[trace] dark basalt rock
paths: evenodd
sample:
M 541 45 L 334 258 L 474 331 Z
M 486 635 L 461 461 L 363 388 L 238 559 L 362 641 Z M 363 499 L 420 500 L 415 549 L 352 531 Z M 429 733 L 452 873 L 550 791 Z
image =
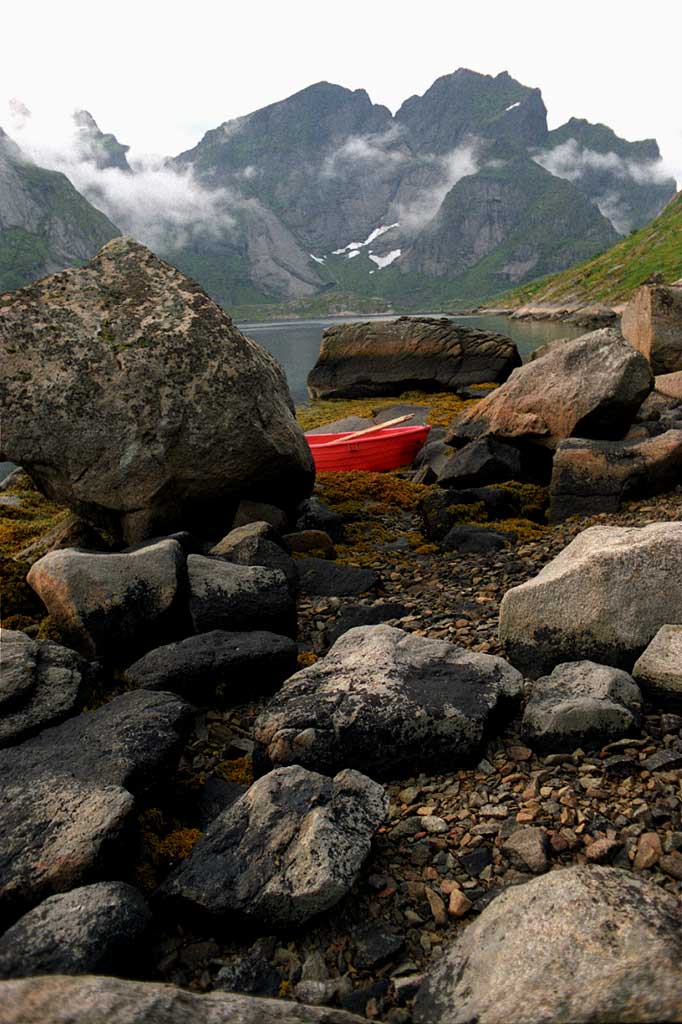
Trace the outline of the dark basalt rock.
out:
M 296 510 L 296 529 L 300 531 L 305 530 L 320 530 L 325 532 L 336 542 L 343 539 L 343 519 L 339 514 L 332 511 L 326 504 L 316 497 L 312 497 L 301 503 Z
M 0 865 L 0 925 L 11 920 L 48 896 L 106 876 L 114 852 L 119 872 L 123 850 L 117 845 L 134 805 L 134 795 L 151 790 L 167 773 L 179 755 L 190 719 L 191 707 L 172 694 L 140 691 L 121 695 L 95 711 L 78 715 L 0 754 L 0 833 L 4 836 Z
M 450 529 L 443 539 L 441 543 L 444 550 L 453 550 L 465 553 L 484 553 L 501 550 L 508 546 L 510 541 L 510 535 L 502 533 L 496 530 L 482 526 L 470 525 L 472 526 L 457 526 Z
M 0 939 L 0 977 L 5 978 L 53 974 L 81 974 L 99 971 L 112 974 L 139 965 L 140 943 L 151 921 L 151 913 L 142 895 L 133 887 L 122 882 L 102 882 L 50 897 L 16 922 Z
M 374 625 L 384 623 L 392 619 L 399 619 L 408 614 L 406 607 L 402 603 L 395 601 L 389 601 L 368 605 L 362 604 L 352 605 L 342 609 L 334 625 L 327 632 L 328 643 L 333 644 L 342 635 L 351 629 L 359 626 Z
M 325 330 L 317 363 L 308 376 L 308 389 L 312 398 L 345 398 L 399 394 L 410 389 L 457 391 L 463 386 L 479 383 L 504 381 L 521 362 L 516 346 L 509 338 L 502 335 L 458 326 L 448 319 L 401 317 L 392 322 L 371 322 L 335 325 Z
M 354 628 L 341 636 L 327 656 L 289 679 L 257 719 L 255 733 L 260 757 L 274 765 L 298 763 L 311 769 L 331 773 L 349 765 L 376 778 L 393 778 L 428 770 L 449 769 L 479 757 L 481 742 L 493 716 L 520 697 L 522 677 L 500 658 L 464 650 L 443 641 L 412 636 L 397 628 L 380 625 Z
M 34 641 L 22 632 L 0 629 L 0 648 L 2 652 L 2 677 L 0 681 L 0 747 L 8 746 L 19 742 L 44 727 L 55 724 L 75 711 L 84 682 L 93 677 L 95 669 L 74 652 L 51 641 Z
M 218 689 L 221 699 L 233 703 L 242 703 L 264 693 L 274 690 L 295 671 L 298 649 L 296 643 L 289 638 L 263 631 L 243 632 L 230 632 L 214 630 L 153 650 L 126 670 L 126 677 L 141 689 L 171 691 L 197 703 L 206 702 Z
M 436 468 L 438 485 L 447 488 L 468 488 L 484 486 L 521 478 L 521 458 L 517 449 L 510 445 L 504 444 L 490 437 L 486 437 L 468 444 L 461 450 L 454 452 Z
M 308 595 L 323 596 L 353 596 L 365 593 L 378 587 L 380 582 L 379 577 L 373 570 L 339 563 L 317 558 L 304 558 L 297 561 L 301 592 Z
M 571 515 L 617 511 L 625 500 L 662 493 L 673 488 L 682 480 L 682 430 L 666 430 L 662 426 L 662 432 L 657 436 L 615 442 L 572 439 L 562 441 L 558 446 L 554 459 L 550 495 L 550 519 L 558 523 Z
M 284 575 L 279 569 L 270 569 L 259 566 L 245 566 L 215 558 L 190 555 L 187 561 L 190 595 L 190 611 L 195 631 L 201 633 L 217 629 L 233 631 L 263 630 L 294 637 L 296 630 L 296 608 Z

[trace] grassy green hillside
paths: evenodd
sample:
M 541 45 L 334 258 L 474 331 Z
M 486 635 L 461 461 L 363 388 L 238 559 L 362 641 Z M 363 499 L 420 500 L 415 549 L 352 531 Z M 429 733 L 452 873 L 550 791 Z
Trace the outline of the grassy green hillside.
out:
M 496 299 L 494 305 L 514 308 L 530 303 L 551 305 L 601 303 L 615 305 L 627 301 L 635 290 L 654 273 L 660 272 L 667 284 L 682 278 L 682 192 L 679 192 L 663 211 L 650 223 L 600 255 L 567 270 L 505 293 Z

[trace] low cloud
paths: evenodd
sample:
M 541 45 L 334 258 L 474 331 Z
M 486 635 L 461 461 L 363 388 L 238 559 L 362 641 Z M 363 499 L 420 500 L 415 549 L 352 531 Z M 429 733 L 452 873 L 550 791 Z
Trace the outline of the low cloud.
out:
M 434 156 L 426 159 L 437 175 L 437 183 L 430 188 L 420 189 L 415 198 L 397 203 L 394 209 L 395 216 L 405 233 L 415 234 L 436 216 L 447 194 L 461 179 L 478 171 L 481 165 L 481 144 L 479 140 L 473 139 L 442 156 Z
M 62 113 L 46 112 L 30 113 L 20 101 L 12 101 L 9 116 L 9 133 L 26 157 L 40 166 L 64 173 L 76 188 L 122 231 L 159 252 L 168 253 L 189 243 L 195 235 L 221 237 L 232 232 L 237 224 L 236 215 L 245 202 L 237 191 L 224 188 L 209 188 L 197 180 L 191 167 L 180 170 L 157 155 L 128 153 L 128 161 L 133 173 L 114 167 L 100 168 L 79 142 L 72 116 Z
M 321 172 L 324 177 L 334 177 L 347 172 L 349 165 L 362 165 L 393 168 L 412 159 L 410 152 L 405 148 L 400 148 L 402 129 L 397 124 L 383 133 L 350 136 L 336 149 L 324 159 Z
M 649 161 L 637 161 L 622 157 L 614 152 L 600 153 L 581 146 L 575 139 L 570 139 L 553 149 L 536 153 L 533 158 L 539 164 L 556 176 L 575 182 L 591 171 L 607 171 L 616 177 L 625 180 L 630 180 L 638 184 L 661 184 L 670 178 L 670 173 L 663 160 Z

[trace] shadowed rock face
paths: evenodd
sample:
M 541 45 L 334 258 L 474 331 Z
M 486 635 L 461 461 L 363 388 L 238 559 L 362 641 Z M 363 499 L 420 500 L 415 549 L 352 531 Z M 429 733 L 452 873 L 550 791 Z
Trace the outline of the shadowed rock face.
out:
M 480 383 L 504 381 L 521 362 L 515 343 L 503 335 L 461 327 L 446 319 L 400 317 L 395 322 L 372 322 L 338 325 L 325 329 L 318 363 L 308 376 L 308 390 L 312 398 L 356 397 L 398 394 L 412 388 L 455 391 L 460 387 Z
M 118 239 L 109 244 L 84 268 L 69 270 L 0 298 L 0 348 L 3 360 L 3 455 L 23 465 L 45 494 L 131 543 L 187 526 L 223 533 L 240 498 L 249 497 L 293 507 L 310 492 L 314 477 L 312 458 L 295 418 L 284 375 L 274 359 L 242 335 L 196 284 L 130 239 Z
M 682 286 L 643 285 L 635 294 L 624 310 L 622 317 L 622 331 L 625 338 L 649 360 L 653 373 L 662 375 L 682 371 Z

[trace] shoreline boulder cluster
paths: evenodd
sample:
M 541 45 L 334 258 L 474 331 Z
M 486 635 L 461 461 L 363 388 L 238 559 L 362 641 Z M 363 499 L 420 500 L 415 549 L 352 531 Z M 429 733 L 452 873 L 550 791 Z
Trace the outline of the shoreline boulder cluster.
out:
M 499 607 L 499 655 L 410 631 L 407 608 L 381 597 L 386 582 L 375 568 L 334 560 L 347 523 L 312 493 L 313 467 L 280 371 L 189 281 L 134 243 L 118 239 L 90 264 L 0 298 L 0 341 L 11 357 L 3 401 L 12 424 L 3 455 L 22 464 L 45 494 L 68 505 L 96 532 L 105 550 L 70 547 L 34 552 L 27 581 L 48 615 L 50 638 L 17 629 L 1 630 L 0 804 L 0 1023 L 116 1020 L 270 1021 L 342 1024 L 371 1017 L 398 1023 L 682 1020 L 682 522 L 670 520 L 641 526 L 594 525 L 580 533 L 539 571 L 508 588 Z M 453 391 L 481 383 L 480 353 L 499 362 L 497 381 L 424 450 L 408 481 L 424 491 L 420 515 L 439 545 L 416 557 L 470 570 L 484 559 L 513 558 L 514 535 L 484 524 L 516 520 L 550 483 L 550 518 L 559 523 L 576 509 L 616 512 L 625 499 L 682 485 L 682 403 L 657 392 L 648 359 L 610 327 L 552 348 L 524 367 L 498 338 L 457 338 L 459 365 L 473 346 L 473 380 L 451 379 Z M 296 943 L 342 910 L 363 885 L 388 912 L 396 894 L 424 903 L 436 931 L 419 933 L 425 969 L 406 957 L 398 972 L 387 973 L 406 940 L 378 914 L 353 936 L 353 964 L 338 945 L 335 977 L 318 951 L 296 965 Z M 578 773 L 575 788 L 596 799 L 601 765 L 625 796 L 635 774 L 652 781 L 670 837 L 663 846 L 651 815 L 625 845 L 605 817 L 589 824 L 570 786 L 552 787 L 553 770 Z M 197 977 L 187 961 L 191 991 L 158 983 L 159 968 L 149 955 L 152 938 L 174 963 L 177 935 L 196 934 Z M 171 851 L 142 886 L 137 860 L 142 826 L 163 812 L 174 819 Z M 302 608 L 347 601 L 348 613 L 318 658 Z M 397 855 L 380 874 L 371 860 L 387 841 L 408 844 L 410 869 L 399 884 Z M 566 471 L 572 445 L 589 455 L 598 472 Z M 583 861 L 549 863 L 579 848 L 582 834 L 590 836 Z M 502 855 L 514 867 L 506 884 L 491 886 Z M 223 715 L 241 707 L 241 732 L 225 732 Z M 659 747 L 645 745 L 652 716 L 661 722 Z M 211 771 L 196 768 L 211 743 L 217 752 Z M 404 929 L 423 927 L 419 913 L 406 906 Z M 542 825 L 553 801 L 563 832 Z M 479 512 L 479 526 L 457 526 L 468 507 Z M 664 887 L 642 873 L 657 865 L 665 872 Z M 421 320 L 419 330 L 443 332 L 441 321 Z M 382 386 L 373 368 L 360 389 Z M 242 776 L 214 770 L 240 762 Z M 219 958 L 221 941 L 236 951 Z

